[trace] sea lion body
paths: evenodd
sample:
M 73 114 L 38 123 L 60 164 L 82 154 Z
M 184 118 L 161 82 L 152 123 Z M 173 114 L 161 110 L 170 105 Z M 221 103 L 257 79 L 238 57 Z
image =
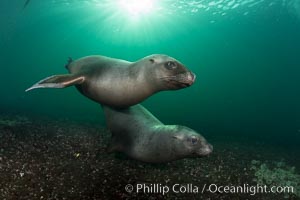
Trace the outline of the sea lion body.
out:
M 152 94 L 162 89 L 152 83 L 153 83 L 147 75 L 149 73 L 146 65 L 134 65 L 132 62 L 100 56 L 88 56 L 71 63 L 68 68 L 70 73 L 84 76 L 86 81 L 82 84 L 76 86 L 79 91 L 86 96 L 95 101 L 107 105 L 120 107 L 124 107 L 136 104 Z M 107 92 L 109 95 L 102 95 Z
M 42 80 L 25 91 L 27 91 L 38 88 L 62 88 L 75 85 L 80 92 L 87 97 L 99 103 L 113 107 L 120 108 L 125 108 L 137 104 L 153 94 L 160 91 L 167 90 L 175 90 L 184 88 L 193 84 L 195 80 L 195 75 L 185 67 L 185 66 L 175 59 L 165 55 L 156 54 L 154 55 L 148 56 L 135 62 L 131 62 L 123 60 L 101 56 L 90 56 L 84 57 L 69 63 L 67 67 L 70 73 L 66 75 L 55 75 Z
M 108 151 L 113 152 L 121 152 L 134 159 L 150 163 L 161 163 L 180 159 L 190 157 L 206 156 L 212 152 L 212 147 L 205 139 L 205 138 L 193 130 L 187 127 L 178 125 L 165 125 L 160 121 L 141 105 L 137 105 L 124 109 L 116 109 L 105 106 L 103 106 L 107 125 L 112 134 L 112 141 Z

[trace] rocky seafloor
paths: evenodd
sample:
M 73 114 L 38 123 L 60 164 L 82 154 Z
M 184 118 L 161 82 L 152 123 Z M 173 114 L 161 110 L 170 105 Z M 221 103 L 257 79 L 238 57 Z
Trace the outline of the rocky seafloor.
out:
M 208 157 L 184 159 L 164 164 L 149 164 L 135 161 L 118 154 L 107 154 L 106 149 L 111 134 L 104 128 L 85 123 L 73 122 L 69 120 L 40 120 L 17 116 L 0 116 L 0 200 L 29 199 L 64 199 L 68 200 L 87 199 L 202 199 L 261 199 L 265 200 L 300 199 L 295 194 L 261 193 L 253 195 L 249 193 L 211 192 L 206 189 L 202 192 L 203 186 L 213 184 L 221 186 L 230 186 L 257 185 L 255 171 L 252 164 L 259 162 L 270 163 L 284 160 L 288 165 L 295 166 L 293 170 L 298 172 L 300 160 L 297 152 L 284 150 L 284 148 L 275 147 L 264 144 L 247 141 L 239 142 L 232 142 L 220 140 L 210 141 L 214 146 L 214 153 Z M 136 191 L 137 184 L 146 184 L 152 191 Z M 166 185 L 171 190 L 165 194 L 157 193 L 157 190 L 162 190 Z M 133 186 L 133 192 L 127 192 L 124 188 L 131 189 L 128 183 Z M 176 193 L 183 184 L 182 192 Z M 177 184 L 175 193 L 171 188 Z

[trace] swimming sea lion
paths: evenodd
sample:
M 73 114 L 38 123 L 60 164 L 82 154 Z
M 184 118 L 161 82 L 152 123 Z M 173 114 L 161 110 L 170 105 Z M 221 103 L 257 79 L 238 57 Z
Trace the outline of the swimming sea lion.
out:
M 108 149 L 109 152 L 121 152 L 134 159 L 150 163 L 159 163 L 171 161 L 188 157 L 194 157 L 205 156 L 211 153 L 213 148 L 205 139 L 205 138 L 188 127 L 177 125 L 165 125 L 161 122 L 146 109 L 139 104 L 125 109 L 116 109 L 105 106 L 103 106 L 107 125 L 112 134 L 112 142 Z
M 70 74 L 51 76 L 38 82 L 28 89 L 26 91 L 38 88 L 62 88 L 75 85 L 80 92 L 87 97 L 99 103 L 113 107 L 123 108 L 139 103 L 154 93 L 164 90 L 175 90 L 191 86 L 194 82 L 196 76 L 177 60 L 166 55 L 155 54 L 155 55 L 148 56 L 135 62 L 131 62 L 123 60 L 111 58 L 103 56 L 92 56 L 84 57 L 75 61 L 71 61 L 67 66 Z

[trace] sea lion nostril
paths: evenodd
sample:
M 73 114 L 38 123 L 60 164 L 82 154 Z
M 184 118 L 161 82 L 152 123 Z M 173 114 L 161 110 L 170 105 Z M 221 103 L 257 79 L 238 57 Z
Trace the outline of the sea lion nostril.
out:
M 208 144 L 200 150 L 200 155 L 207 155 L 211 154 L 213 150 L 213 146 L 210 144 Z
M 196 74 L 195 74 L 192 72 L 190 72 L 194 82 L 196 78 Z
M 190 72 L 188 72 L 187 77 L 188 82 L 189 80 L 189 85 L 193 85 L 191 84 L 194 83 L 196 75 L 194 73 Z

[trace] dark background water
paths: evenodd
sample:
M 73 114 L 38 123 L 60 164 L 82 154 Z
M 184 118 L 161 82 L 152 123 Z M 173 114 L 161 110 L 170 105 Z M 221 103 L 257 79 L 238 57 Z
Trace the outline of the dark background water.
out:
M 45 89 L 25 93 L 24 90 L 39 80 L 50 75 L 67 73 L 64 67 L 68 57 L 77 58 L 93 54 L 99 54 L 134 61 L 152 53 L 164 53 L 176 58 L 197 74 L 197 80 L 193 86 L 184 90 L 162 92 L 151 97 L 142 103 L 165 124 L 179 124 L 188 126 L 202 133 L 209 138 L 227 137 L 260 140 L 264 136 L 263 142 L 290 145 L 299 145 L 300 133 L 300 20 L 299 0 L 287 2 L 283 1 L 238 1 L 240 6 L 233 9 L 227 9 L 222 5 L 230 2 L 219 3 L 223 8 L 212 7 L 209 11 L 204 8 L 191 12 L 193 6 L 171 5 L 169 11 L 165 9 L 159 10 L 155 20 L 143 19 L 135 25 L 113 13 L 116 8 L 103 6 L 101 1 L 33 1 L 22 11 L 23 1 L 11 1 L 5 0 L 0 2 L 0 82 L 1 92 L 0 109 L 1 113 L 13 113 L 36 116 L 50 116 L 56 118 L 68 118 L 80 121 L 85 120 L 101 124 L 104 120 L 100 106 L 84 97 L 73 87 L 65 89 Z

